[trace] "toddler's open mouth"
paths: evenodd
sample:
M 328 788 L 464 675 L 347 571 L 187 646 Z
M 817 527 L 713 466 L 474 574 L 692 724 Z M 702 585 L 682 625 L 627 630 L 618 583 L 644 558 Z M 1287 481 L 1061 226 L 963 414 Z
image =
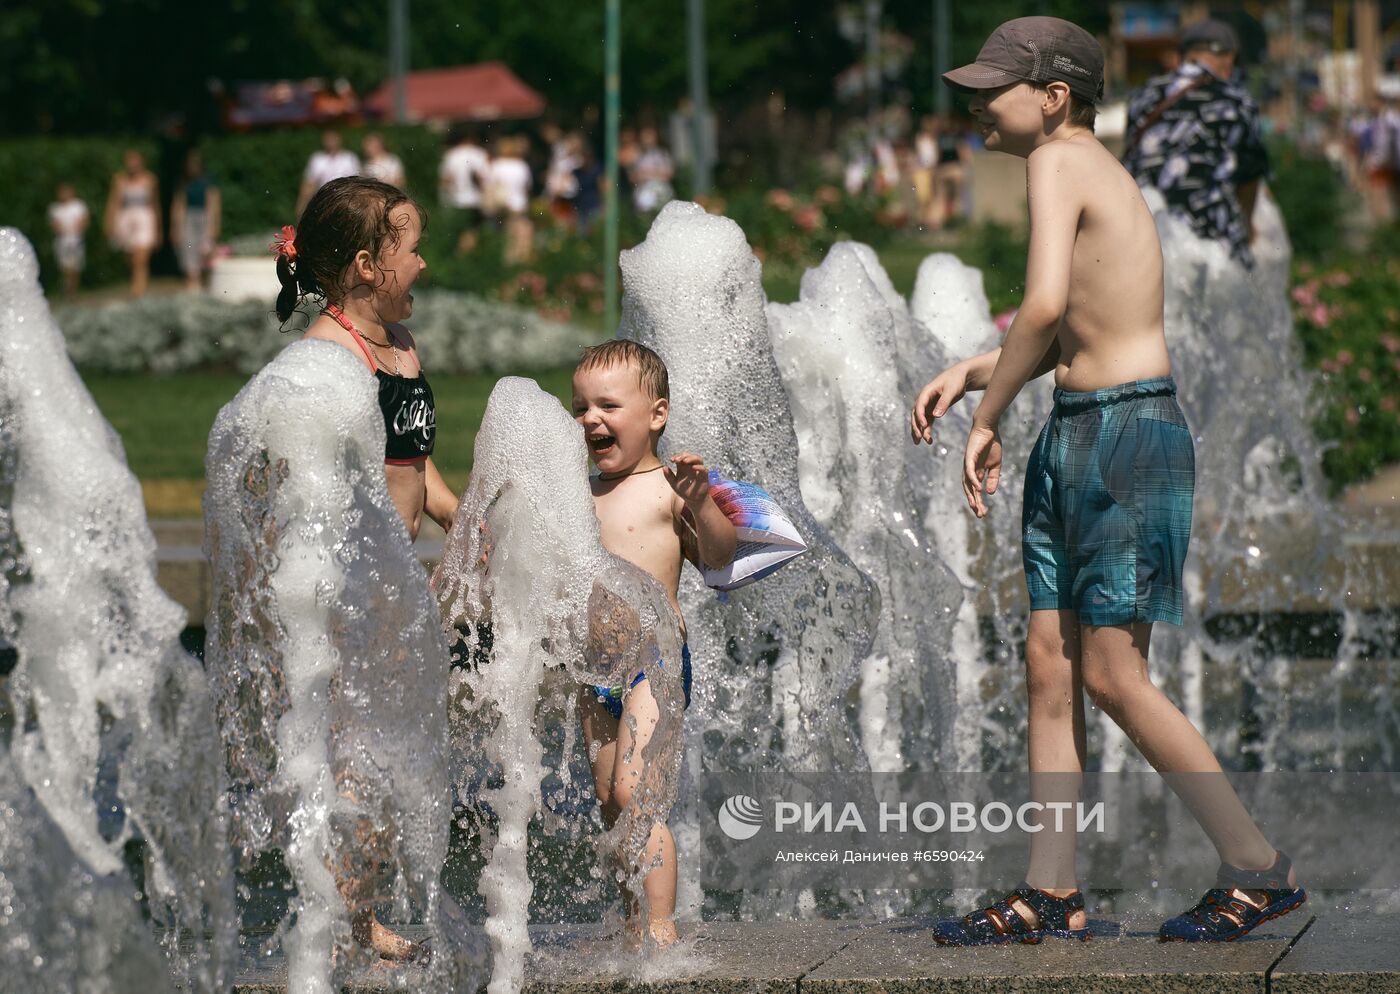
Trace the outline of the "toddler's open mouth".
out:
M 593 436 L 588 438 L 587 442 L 591 452 L 595 454 L 601 454 L 612 448 L 616 442 L 616 437 L 609 435 Z

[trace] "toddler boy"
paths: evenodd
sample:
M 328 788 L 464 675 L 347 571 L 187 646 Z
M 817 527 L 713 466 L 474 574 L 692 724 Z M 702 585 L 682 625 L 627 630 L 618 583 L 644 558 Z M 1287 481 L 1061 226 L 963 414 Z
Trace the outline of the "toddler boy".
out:
M 658 458 L 657 445 L 670 413 L 667 369 L 657 353 L 632 341 L 616 340 L 586 349 L 574 373 L 572 411 L 584 431 L 589 454 L 599 473 L 591 481 L 603 547 L 651 574 L 666 591 L 685 639 L 678 601 L 679 578 L 683 558 L 718 568 L 732 560 L 736 543 L 734 527 L 711 498 L 707 467 L 699 456 L 687 452 L 673 456 L 668 467 Z M 638 674 L 628 686 L 584 688 L 581 716 L 597 794 L 607 825 L 629 808 L 643 769 L 642 754 L 660 715 L 644 674 Z M 677 873 L 675 842 L 667 825 L 658 822 L 652 829 L 642 865 L 661 864 L 647 874 L 643 882 L 651 938 L 662 947 L 676 941 L 674 910 Z M 680 662 L 686 702 L 690 699 L 691 671 L 687 647 Z M 630 925 L 638 922 L 636 896 L 623 894 Z

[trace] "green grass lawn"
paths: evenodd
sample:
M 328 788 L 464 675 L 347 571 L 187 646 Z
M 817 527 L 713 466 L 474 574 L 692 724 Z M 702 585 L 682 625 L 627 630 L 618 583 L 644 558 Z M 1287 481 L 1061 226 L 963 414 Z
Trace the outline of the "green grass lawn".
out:
M 235 395 L 248 378 L 236 375 L 192 373 L 175 376 L 129 375 L 88 375 L 83 377 L 103 414 L 122 438 L 129 466 L 144 485 L 148 512 L 155 517 L 199 516 L 203 488 L 204 458 L 210 429 L 220 408 Z M 494 374 L 431 376 L 436 403 L 439 434 L 434 460 L 451 487 L 459 490 L 466 485 L 471 467 L 474 442 L 490 391 L 498 378 Z M 531 374 L 543 388 L 568 403 L 571 370 L 563 369 Z

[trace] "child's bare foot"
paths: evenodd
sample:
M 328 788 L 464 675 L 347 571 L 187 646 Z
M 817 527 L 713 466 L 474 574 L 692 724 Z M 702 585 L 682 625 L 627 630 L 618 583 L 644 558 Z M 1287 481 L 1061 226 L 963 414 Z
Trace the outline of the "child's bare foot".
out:
M 427 959 L 430 951 L 427 945 L 415 943 L 403 937 L 380 923 L 372 910 L 366 910 L 356 914 L 352 921 L 352 935 L 357 943 L 375 952 L 382 958 L 399 962 Z
M 678 941 L 678 935 L 674 919 L 670 918 L 654 918 L 650 923 L 649 930 L 651 938 L 658 948 L 665 948 Z
M 623 934 L 623 946 L 628 953 L 640 951 L 644 940 L 640 922 L 630 918 L 624 925 Z

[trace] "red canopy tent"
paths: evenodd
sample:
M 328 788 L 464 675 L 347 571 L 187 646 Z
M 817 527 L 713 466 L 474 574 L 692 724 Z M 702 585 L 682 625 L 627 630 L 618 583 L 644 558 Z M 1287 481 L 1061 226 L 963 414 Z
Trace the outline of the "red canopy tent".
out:
M 543 113 L 546 105 L 544 98 L 514 75 L 502 62 L 488 62 L 475 65 L 411 72 L 405 75 L 407 115 L 409 121 L 438 120 L 454 121 L 519 119 L 536 117 Z M 394 90 L 393 80 L 388 80 L 366 99 L 363 105 L 367 111 L 381 117 L 388 117 L 393 113 Z

